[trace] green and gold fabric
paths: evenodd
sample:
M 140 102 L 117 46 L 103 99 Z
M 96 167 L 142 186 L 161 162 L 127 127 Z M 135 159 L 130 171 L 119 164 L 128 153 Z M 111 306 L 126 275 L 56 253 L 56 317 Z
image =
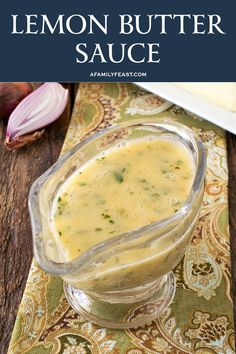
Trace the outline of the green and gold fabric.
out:
M 186 124 L 203 143 L 207 153 L 208 166 L 204 200 L 198 224 L 184 258 L 174 271 L 177 281 L 177 291 L 173 302 L 159 318 L 142 328 L 123 330 L 115 330 L 99 327 L 82 318 L 70 308 L 63 294 L 63 285 L 61 279 L 47 274 L 33 261 L 23 298 L 20 306 L 9 349 L 9 354 L 63 354 L 107 354 L 143 354 L 160 353 L 183 354 L 187 353 L 206 354 L 235 354 L 232 301 L 230 294 L 231 285 L 230 262 L 230 251 L 227 198 L 227 181 L 228 177 L 225 140 L 225 134 L 223 130 L 131 84 L 121 83 L 82 83 L 80 87 L 75 104 L 74 110 L 62 153 L 70 149 L 81 140 L 112 124 L 131 119 L 138 119 L 142 117 L 156 117 L 166 121 L 176 121 Z

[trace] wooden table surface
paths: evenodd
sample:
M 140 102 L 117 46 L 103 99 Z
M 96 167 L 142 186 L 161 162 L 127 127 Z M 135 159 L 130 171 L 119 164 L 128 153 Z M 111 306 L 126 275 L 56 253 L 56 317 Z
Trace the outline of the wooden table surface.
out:
M 4 146 L 5 123 L 1 120 L 0 125 L 0 354 L 6 354 L 19 304 L 24 290 L 32 258 L 32 252 L 31 229 L 30 225 L 27 205 L 27 201 L 29 189 L 34 180 L 50 167 L 57 159 L 60 153 L 70 119 L 72 109 L 77 85 L 71 84 L 64 84 L 70 91 L 70 101 L 65 111 L 61 117 L 47 129 L 43 137 L 38 141 L 30 146 L 17 151 L 7 151 Z M 236 314 L 236 187 L 236 136 L 227 133 L 228 158 L 229 168 L 229 192 L 230 222 L 232 260 L 233 282 L 234 313 Z

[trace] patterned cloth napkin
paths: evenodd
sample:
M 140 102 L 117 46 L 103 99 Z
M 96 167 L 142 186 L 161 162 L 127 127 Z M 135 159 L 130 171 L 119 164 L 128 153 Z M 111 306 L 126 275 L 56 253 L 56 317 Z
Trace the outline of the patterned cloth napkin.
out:
M 175 270 L 177 289 L 173 303 L 159 318 L 142 328 L 123 330 L 116 330 L 101 328 L 83 319 L 70 308 L 63 294 L 62 279 L 47 274 L 33 261 L 26 287 L 17 317 L 8 353 L 47 354 L 61 353 L 68 354 L 106 353 L 123 354 L 173 353 L 222 354 L 235 354 L 234 343 L 232 300 L 230 294 L 231 285 L 230 266 L 230 252 L 227 195 L 227 180 L 228 176 L 226 154 L 225 135 L 223 130 L 169 103 L 130 84 L 118 83 L 85 83 L 80 85 L 72 118 L 63 149 L 64 152 L 86 137 L 116 122 L 144 117 L 157 117 L 166 121 L 177 121 L 187 125 L 204 144 L 208 157 L 207 179 L 204 200 L 199 222 L 185 256 Z

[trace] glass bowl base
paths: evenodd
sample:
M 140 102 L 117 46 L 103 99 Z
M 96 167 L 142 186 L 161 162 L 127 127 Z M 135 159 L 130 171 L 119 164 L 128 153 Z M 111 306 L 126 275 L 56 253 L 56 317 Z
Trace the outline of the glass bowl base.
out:
M 175 277 L 172 271 L 157 282 L 152 287 L 149 292 L 150 296 L 147 296 L 147 290 L 146 288 L 144 299 L 133 302 L 122 301 L 122 297 L 117 302 L 102 299 L 97 296 L 83 292 L 79 289 L 75 288 L 68 284 L 64 283 L 64 289 L 67 300 L 74 310 L 87 320 L 88 320 L 103 327 L 114 328 L 130 328 L 142 326 L 157 318 L 170 304 L 174 298 L 176 285 L 175 282 Z

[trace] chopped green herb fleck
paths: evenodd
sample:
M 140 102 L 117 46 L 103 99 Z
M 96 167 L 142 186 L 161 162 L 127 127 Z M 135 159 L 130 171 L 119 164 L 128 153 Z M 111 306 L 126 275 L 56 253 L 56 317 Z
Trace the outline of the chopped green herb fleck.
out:
M 119 210 L 119 214 L 122 215 L 127 215 L 127 210 L 124 208 L 120 208 Z
M 59 234 L 60 237 L 62 234 L 62 232 L 61 231 L 58 232 Z
M 81 186 L 85 186 L 87 184 L 84 182 L 80 182 L 79 185 Z
M 183 161 L 181 160 L 177 160 L 176 165 L 178 166 L 183 164 Z
M 107 214 L 102 213 L 101 215 L 105 218 L 104 219 L 110 218 L 111 216 Z
M 102 158 L 97 158 L 96 161 L 99 162 L 103 162 L 101 161 L 105 160 L 106 157 L 100 157 Z
M 109 221 L 109 223 L 114 224 L 114 222 L 111 218 Z
M 58 202 L 61 202 L 61 197 L 59 195 L 58 200 Z
M 160 197 L 160 194 L 158 193 L 152 193 L 151 196 L 154 197 Z
M 122 183 L 124 179 L 121 173 L 114 171 L 113 174 L 115 178 L 118 183 Z
M 97 228 L 96 226 L 95 231 L 98 232 L 102 231 L 102 228 L 98 227 Z

